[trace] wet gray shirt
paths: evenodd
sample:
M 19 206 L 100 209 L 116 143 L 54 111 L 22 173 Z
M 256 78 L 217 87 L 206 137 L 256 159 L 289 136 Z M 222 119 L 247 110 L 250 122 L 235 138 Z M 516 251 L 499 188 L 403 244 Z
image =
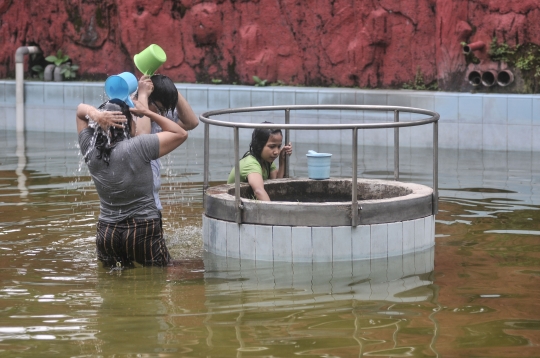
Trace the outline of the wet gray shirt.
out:
M 80 132 L 79 137 L 80 150 L 83 155 L 89 151 L 87 164 L 100 199 L 100 212 L 99 219 L 108 222 L 119 222 L 128 218 L 144 219 L 148 218 L 159 218 L 159 213 L 156 206 L 153 193 L 153 176 L 150 162 L 159 158 L 159 140 L 157 135 L 153 134 L 141 135 L 121 142 L 111 151 L 109 165 L 103 160 L 96 157 L 98 151 L 94 148 L 90 148 L 94 131 L 91 127 Z

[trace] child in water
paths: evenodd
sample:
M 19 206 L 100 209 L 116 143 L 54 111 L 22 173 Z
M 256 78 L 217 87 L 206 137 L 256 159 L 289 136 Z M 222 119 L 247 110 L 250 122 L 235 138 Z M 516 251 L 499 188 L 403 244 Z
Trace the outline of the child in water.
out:
M 239 163 L 240 173 L 240 181 L 249 183 L 257 200 L 267 201 L 271 200 L 264 188 L 264 180 L 271 179 L 283 178 L 285 167 L 285 155 L 292 155 L 292 146 L 291 142 L 282 148 L 282 142 L 283 136 L 280 129 L 258 128 L 253 130 L 249 151 L 245 153 Z M 226 183 L 231 184 L 235 182 L 235 169 L 233 168 Z M 279 170 L 273 163 L 279 156 Z M 262 122 L 266 124 L 272 122 Z

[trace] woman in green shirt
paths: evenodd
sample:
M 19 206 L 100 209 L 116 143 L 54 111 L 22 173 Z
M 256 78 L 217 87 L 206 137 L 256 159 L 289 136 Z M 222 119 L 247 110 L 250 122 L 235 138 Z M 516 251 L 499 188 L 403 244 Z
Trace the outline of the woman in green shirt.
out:
M 253 191 L 256 198 L 263 201 L 271 201 L 264 187 L 264 180 L 271 179 L 283 178 L 285 166 L 285 156 L 292 154 L 292 144 L 290 143 L 282 147 L 283 136 L 280 129 L 256 128 L 253 132 L 249 151 L 245 153 L 239 163 L 240 171 L 240 181 L 249 183 Z M 235 170 L 233 168 L 226 183 L 230 184 L 235 182 Z M 277 168 L 273 162 L 279 157 L 279 168 Z M 266 124 L 272 122 L 262 122 Z

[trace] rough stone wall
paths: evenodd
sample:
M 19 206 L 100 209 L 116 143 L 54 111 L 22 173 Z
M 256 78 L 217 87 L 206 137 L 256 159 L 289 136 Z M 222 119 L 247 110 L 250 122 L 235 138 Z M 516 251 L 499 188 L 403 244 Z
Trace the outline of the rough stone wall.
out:
M 82 78 L 101 80 L 112 74 L 136 70 L 131 58 L 151 43 L 159 44 L 167 54 L 168 60 L 159 71 L 179 82 L 207 82 L 220 79 L 224 83 L 253 84 L 253 74 L 272 83 L 280 81 L 286 84 L 317 86 L 354 86 L 372 88 L 401 88 L 408 85 L 416 88 L 436 84 L 442 90 L 469 90 L 465 79 L 468 69 L 480 66 L 502 66 L 489 60 L 488 49 L 493 37 L 512 46 L 519 44 L 540 44 L 540 0 L 271 0 L 259 1 L 221 0 L 210 2 L 191 0 L 0 0 L 0 77 L 14 76 L 14 53 L 20 45 L 38 45 L 47 56 L 61 49 L 80 67 L 79 73 Z M 476 54 L 476 64 L 462 54 L 462 44 L 482 40 L 487 46 Z M 518 85 L 505 91 L 521 91 Z

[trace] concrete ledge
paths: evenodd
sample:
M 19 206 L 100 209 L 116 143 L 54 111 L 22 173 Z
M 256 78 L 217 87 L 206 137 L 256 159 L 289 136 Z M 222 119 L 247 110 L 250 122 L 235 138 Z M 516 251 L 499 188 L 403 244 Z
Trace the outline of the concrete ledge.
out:
M 342 179 L 312 180 L 304 178 L 265 180 L 265 189 L 271 198 L 271 203 L 250 199 L 254 196 L 248 184 L 241 184 L 241 196 L 244 207 L 242 214 L 242 222 L 248 224 L 323 227 L 351 226 L 351 179 Z M 432 215 L 433 190 L 425 185 L 392 181 L 368 179 L 358 179 L 359 225 L 389 223 L 410 220 Z M 235 222 L 235 208 L 234 183 L 210 187 L 205 194 L 205 214 L 209 217 L 231 222 Z M 318 198 L 317 202 L 313 199 L 309 202 L 310 198 Z

